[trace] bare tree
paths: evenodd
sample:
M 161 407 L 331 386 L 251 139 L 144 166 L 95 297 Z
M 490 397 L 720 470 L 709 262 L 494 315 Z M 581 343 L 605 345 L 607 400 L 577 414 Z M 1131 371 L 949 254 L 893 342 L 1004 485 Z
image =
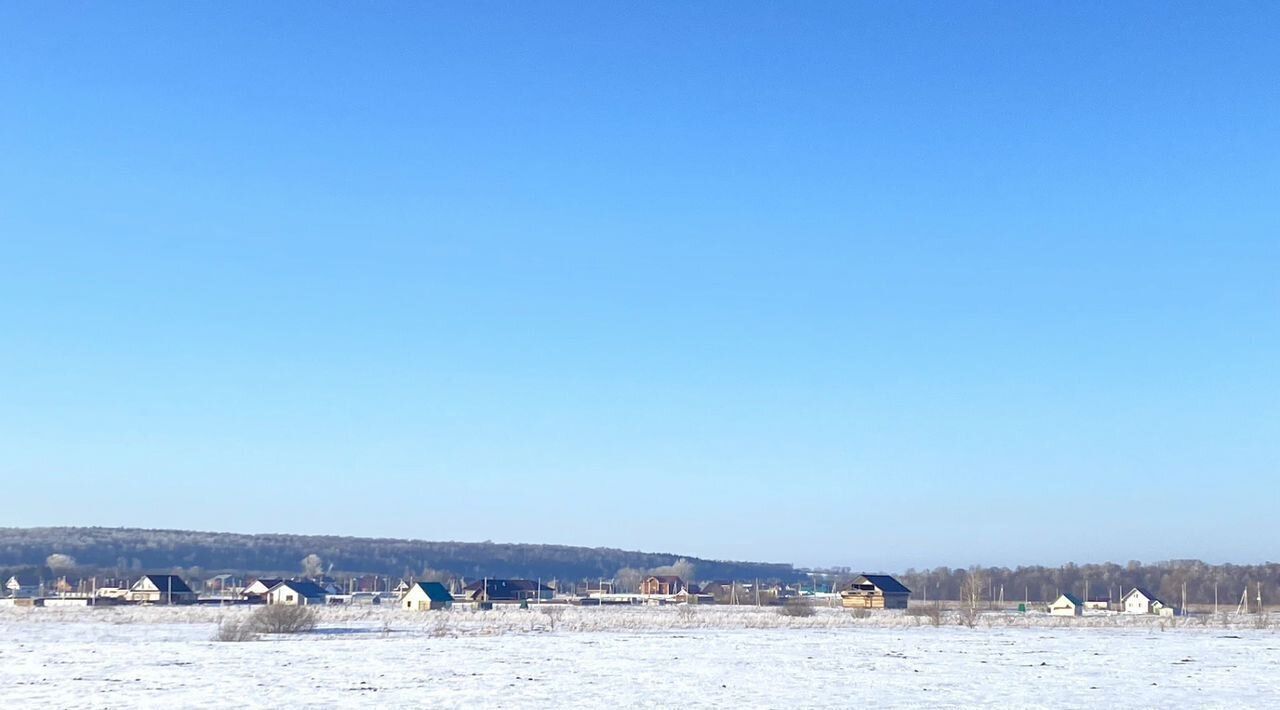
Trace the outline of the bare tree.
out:
M 695 581 L 696 567 L 693 563 L 686 559 L 681 558 L 672 566 L 674 574 L 680 577 L 687 582 L 691 582 Z
M 429 582 L 438 582 L 446 585 L 454 576 L 448 571 L 434 569 L 428 566 L 423 569 L 418 581 Z
M 50 555 L 46 559 L 46 565 L 56 574 L 68 571 L 74 568 L 77 563 L 74 557 L 60 553 L 55 553 Z
M 316 553 L 311 553 L 301 560 L 302 571 L 304 576 L 310 578 L 320 577 L 324 572 L 323 561 Z
M 645 576 L 644 572 L 638 569 L 628 567 L 624 567 L 616 572 L 614 576 L 614 585 L 615 591 L 622 593 L 633 593 L 637 592 Z
M 691 562 L 684 558 L 680 558 L 674 564 L 653 568 L 650 574 L 661 575 L 672 575 L 677 576 L 686 582 L 691 582 L 695 580 L 696 566 Z
M 967 605 L 970 610 L 976 610 L 986 588 L 986 580 L 981 568 L 975 566 L 970 568 L 964 578 L 961 588 L 961 601 Z

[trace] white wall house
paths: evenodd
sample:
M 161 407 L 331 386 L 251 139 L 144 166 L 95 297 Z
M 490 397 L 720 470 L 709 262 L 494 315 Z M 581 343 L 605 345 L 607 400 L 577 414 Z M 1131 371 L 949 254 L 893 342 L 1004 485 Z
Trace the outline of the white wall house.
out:
M 273 578 L 261 578 L 255 580 L 243 589 L 243 596 L 248 597 L 259 597 L 264 598 L 271 589 L 284 580 Z
M 153 575 L 144 576 L 131 586 L 126 598 L 130 602 L 161 604 L 188 603 L 195 601 L 196 595 L 181 578 L 175 575 Z
M 28 579 L 19 579 L 16 575 L 10 577 L 5 584 L 5 595 L 14 598 L 25 598 L 37 596 L 40 585 L 34 580 Z
M 1174 613 L 1173 607 L 1166 604 L 1150 591 L 1136 586 L 1122 597 L 1123 614 L 1156 614 L 1170 616 Z
M 1084 603 L 1078 598 L 1070 594 L 1062 594 L 1054 602 L 1049 605 L 1049 614 L 1056 616 L 1083 616 Z
M 266 595 L 267 605 L 291 605 L 295 606 L 316 605 L 324 605 L 327 601 L 326 594 L 319 586 L 312 582 L 300 581 L 283 581 L 274 586 Z
M 400 600 L 401 608 L 420 611 L 442 609 L 448 608 L 453 602 L 453 597 L 442 584 L 435 582 L 420 582 L 411 586 Z

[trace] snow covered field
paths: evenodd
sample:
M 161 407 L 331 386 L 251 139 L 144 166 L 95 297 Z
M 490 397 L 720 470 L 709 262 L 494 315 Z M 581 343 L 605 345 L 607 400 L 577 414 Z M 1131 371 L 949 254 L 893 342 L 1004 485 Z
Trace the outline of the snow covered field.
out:
M 936 627 L 926 619 L 889 612 L 862 617 L 828 608 L 806 618 L 780 616 L 774 609 L 719 607 L 573 608 L 415 613 L 388 608 L 323 609 L 321 628 L 310 634 L 239 643 L 211 642 L 218 618 L 249 613 L 250 608 L 0 609 L 0 686 L 6 706 L 179 707 L 256 704 L 458 706 L 482 701 L 494 707 L 637 705 L 843 707 L 866 702 L 879 706 L 1134 707 L 1274 707 L 1280 705 L 1280 638 L 1275 629 L 1255 629 L 1250 620 L 1180 620 L 1174 627 L 1155 619 L 1112 616 L 1060 619 L 1039 615 L 989 615 L 972 628 L 952 623 Z

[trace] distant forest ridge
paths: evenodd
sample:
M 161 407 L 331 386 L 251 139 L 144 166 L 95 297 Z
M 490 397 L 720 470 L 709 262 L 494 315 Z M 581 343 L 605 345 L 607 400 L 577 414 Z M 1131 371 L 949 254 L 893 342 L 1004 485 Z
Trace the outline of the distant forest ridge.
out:
M 257 534 L 94 527 L 44 527 L 36 528 L 0 528 L 0 570 L 45 568 L 50 555 L 70 556 L 77 569 L 116 573 L 122 576 L 144 572 L 167 572 L 180 568 L 193 576 L 225 572 L 296 575 L 302 571 L 302 559 L 315 554 L 336 574 L 368 574 L 423 577 L 434 574 L 474 577 L 484 575 L 499 577 L 581 579 L 611 578 L 622 568 L 644 570 L 667 567 L 685 559 L 702 579 L 751 579 L 791 581 L 804 577 L 790 564 L 723 561 L 668 554 L 557 545 L 480 542 L 454 542 L 316 535 Z

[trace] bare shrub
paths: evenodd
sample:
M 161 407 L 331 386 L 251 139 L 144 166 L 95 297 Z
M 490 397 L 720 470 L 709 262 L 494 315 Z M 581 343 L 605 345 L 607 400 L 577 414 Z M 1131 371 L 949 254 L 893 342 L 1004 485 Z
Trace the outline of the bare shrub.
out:
M 851 615 L 856 619 L 864 619 L 870 616 L 871 612 L 868 608 L 862 607 L 855 607 L 850 610 Z
M 958 623 L 969 628 L 974 628 L 977 622 L 979 614 L 976 608 L 966 606 L 960 609 L 958 616 Z
M 239 619 L 229 618 L 221 621 L 214 633 L 212 640 L 220 642 L 245 642 L 258 640 L 258 636 L 251 619 Z
M 783 616 L 792 617 L 805 618 L 814 616 L 816 612 L 813 607 L 804 600 L 797 597 L 788 600 L 782 605 L 778 607 L 778 613 Z
M 250 620 L 253 629 L 259 633 L 282 634 L 304 633 L 315 629 L 317 621 L 317 613 L 308 606 L 270 605 L 259 608 L 252 613 Z
M 1270 625 L 1270 618 L 1268 613 L 1264 610 L 1257 614 L 1254 620 L 1255 629 L 1267 629 Z
M 906 612 L 906 616 L 918 617 L 926 619 L 933 626 L 940 626 L 942 616 L 941 605 L 936 601 L 932 603 L 913 606 L 909 606 Z
M 557 624 L 564 612 L 564 608 L 557 606 L 539 606 L 538 608 L 546 618 L 549 629 L 554 630 Z
M 678 607 L 678 614 L 680 619 L 685 622 L 690 622 L 697 616 L 695 606 L 685 604 Z

